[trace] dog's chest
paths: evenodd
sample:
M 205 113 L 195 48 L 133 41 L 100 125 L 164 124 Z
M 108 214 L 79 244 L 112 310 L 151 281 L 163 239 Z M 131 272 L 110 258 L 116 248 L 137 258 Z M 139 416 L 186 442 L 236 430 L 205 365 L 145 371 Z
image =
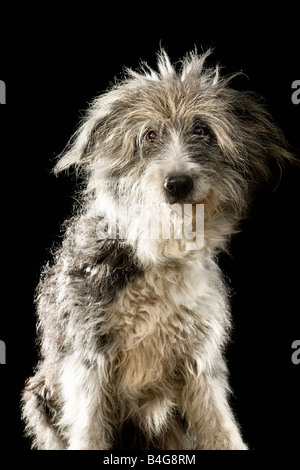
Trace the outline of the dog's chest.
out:
M 193 279 L 193 273 L 185 277 L 183 272 L 170 272 L 166 270 L 164 273 L 150 272 L 138 278 L 135 283 L 128 284 L 113 307 L 111 328 L 114 334 L 115 340 L 114 348 L 118 349 L 118 358 L 123 382 L 140 387 L 170 377 L 184 356 L 192 356 L 194 350 L 200 347 L 205 329 L 204 323 L 205 319 L 204 304 L 201 305 L 205 288 L 205 282 Z
M 185 334 L 190 334 L 197 321 L 201 321 L 197 309 L 199 298 L 199 291 L 198 286 L 193 285 L 178 273 L 165 271 L 162 273 L 156 273 L 152 271 L 141 276 L 133 283 L 129 283 L 123 291 L 114 306 L 114 310 L 116 311 L 114 329 L 123 331 L 127 339 L 128 346 L 133 345 L 150 336 L 166 336 L 171 343 L 180 337 Z

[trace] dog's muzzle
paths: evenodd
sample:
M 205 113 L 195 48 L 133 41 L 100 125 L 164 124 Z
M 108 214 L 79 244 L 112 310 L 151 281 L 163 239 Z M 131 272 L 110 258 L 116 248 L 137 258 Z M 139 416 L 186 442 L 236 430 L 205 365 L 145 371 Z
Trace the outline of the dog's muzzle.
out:
M 173 203 L 185 198 L 191 191 L 193 187 L 193 182 L 191 177 L 186 175 L 181 174 L 179 175 L 171 175 L 166 177 L 164 181 L 164 187 L 167 195 L 171 202 Z

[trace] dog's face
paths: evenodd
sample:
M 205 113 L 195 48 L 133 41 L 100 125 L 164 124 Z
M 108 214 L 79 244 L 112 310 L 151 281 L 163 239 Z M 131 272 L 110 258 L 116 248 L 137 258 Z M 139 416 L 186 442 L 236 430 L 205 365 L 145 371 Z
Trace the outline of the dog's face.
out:
M 70 148 L 57 166 L 58 171 L 73 164 L 86 169 L 88 193 L 96 195 L 109 192 L 116 204 L 117 199 L 124 198 L 131 204 L 153 205 L 204 204 L 206 219 L 206 232 L 217 241 L 231 233 L 247 206 L 254 187 L 268 175 L 268 162 L 272 159 L 280 163 L 291 157 L 286 150 L 281 132 L 272 122 L 264 107 L 248 94 L 237 91 L 229 87 L 230 78 L 219 79 L 218 69 L 205 69 L 204 64 L 208 53 L 201 56 L 190 54 L 183 62 L 178 73 L 170 63 L 166 54 L 162 52 L 158 63 L 159 73 L 145 68 L 141 74 L 129 71 L 128 78 L 110 91 L 94 101 Z

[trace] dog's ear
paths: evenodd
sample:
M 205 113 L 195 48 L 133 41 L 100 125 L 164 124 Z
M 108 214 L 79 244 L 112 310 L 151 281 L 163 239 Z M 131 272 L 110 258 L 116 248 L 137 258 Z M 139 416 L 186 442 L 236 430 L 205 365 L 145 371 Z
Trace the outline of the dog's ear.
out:
M 272 174 L 275 167 L 279 168 L 280 174 L 282 169 L 286 164 L 298 162 L 291 149 L 282 131 L 273 120 L 271 115 L 263 103 L 261 98 L 252 93 L 246 92 L 234 92 L 235 94 L 231 102 L 235 123 L 232 123 L 238 131 L 235 136 L 236 144 L 240 152 L 244 154 L 250 171 L 249 175 L 253 177 L 256 181 L 269 179 Z
M 101 118 L 94 116 L 86 117 L 78 129 L 72 137 L 63 152 L 59 155 L 59 159 L 54 168 L 54 173 L 56 174 L 73 166 L 77 169 L 89 162 L 95 150 L 96 142 L 96 136 L 99 135 L 100 128 L 103 121 L 103 117 Z
M 108 127 L 107 123 L 111 112 L 111 107 L 116 99 L 118 98 L 113 96 L 113 91 L 100 96 L 94 100 L 87 111 L 85 116 L 82 120 L 81 124 L 78 129 L 71 138 L 63 152 L 59 155 L 58 160 L 54 168 L 54 173 L 57 174 L 62 171 L 69 169 L 72 165 L 77 170 L 88 165 L 95 156 L 98 148 L 100 153 L 101 142 L 105 139 Z

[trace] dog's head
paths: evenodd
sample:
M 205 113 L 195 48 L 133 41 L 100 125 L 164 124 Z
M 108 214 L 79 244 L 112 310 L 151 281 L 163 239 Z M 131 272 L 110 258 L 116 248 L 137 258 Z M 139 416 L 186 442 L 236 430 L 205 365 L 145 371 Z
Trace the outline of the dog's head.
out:
M 171 63 L 165 52 L 160 51 L 157 72 L 144 65 L 139 72 L 128 70 L 126 79 L 93 101 L 80 128 L 71 141 L 67 150 L 55 167 L 56 173 L 73 165 L 78 169 L 83 169 L 87 180 L 87 193 L 94 198 L 101 197 L 107 192 L 116 201 L 118 197 L 127 198 L 131 204 L 161 204 L 165 205 L 204 204 L 206 220 L 206 239 L 211 239 L 211 246 L 217 245 L 235 230 L 237 222 L 244 214 L 257 183 L 268 178 L 270 161 L 276 161 L 280 166 L 287 160 L 291 160 L 283 135 L 261 103 L 249 93 L 237 91 L 230 87 L 231 77 L 220 78 L 218 67 L 213 69 L 204 65 L 210 51 L 202 55 L 192 52 L 183 60 L 177 70 Z

